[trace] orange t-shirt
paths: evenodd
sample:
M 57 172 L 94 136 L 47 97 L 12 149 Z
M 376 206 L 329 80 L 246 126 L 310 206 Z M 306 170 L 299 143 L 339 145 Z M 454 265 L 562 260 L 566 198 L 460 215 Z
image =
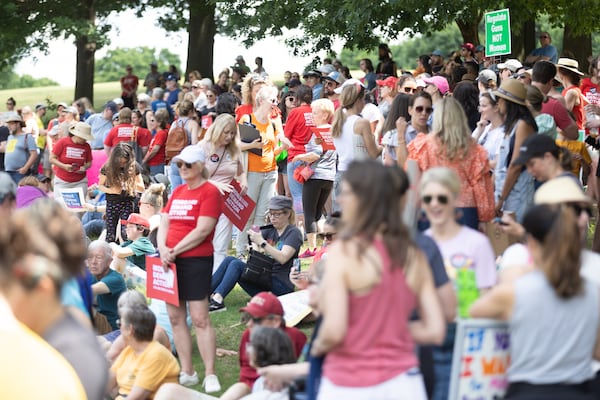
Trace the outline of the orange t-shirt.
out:
M 274 125 L 270 120 L 266 123 L 262 123 L 258 121 L 254 114 L 251 114 L 251 123 L 255 125 L 257 130 L 260 132 L 263 146 L 262 149 L 262 157 L 250 152 L 247 152 L 248 156 L 248 172 L 253 172 L 264 173 L 273 171 L 277 168 L 274 151 L 277 144 L 277 140 L 276 137 L 278 133 L 275 129 Z M 247 118 L 243 118 L 243 122 L 247 122 Z

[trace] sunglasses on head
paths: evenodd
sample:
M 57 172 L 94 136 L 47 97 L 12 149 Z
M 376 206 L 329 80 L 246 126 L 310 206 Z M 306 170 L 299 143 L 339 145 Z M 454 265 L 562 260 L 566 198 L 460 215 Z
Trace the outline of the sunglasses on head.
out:
M 319 233 L 318 236 L 322 239 L 332 240 L 332 238 L 338 233 L 334 232 L 331 232 L 327 233 Z
M 424 110 L 427 114 L 431 114 L 433 112 L 433 108 L 431 107 L 416 106 L 415 109 L 415 111 L 418 113 L 422 113 Z
M 438 203 L 444 205 L 448 204 L 449 200 L 448 196 L 444 195 L 440 195 L 434 196 L 430 195 L 426 195 L 422 197 L 422 199 L 423 203 L 428 204 L 430 204 L 434 198 L 436 198 Z
M 185 162 L 179 161 L 177 163 L 176 161 L 176 165 L 180 170 L 184 165 L 187 169 L 191 169 L 193 166 L 193 164 Z

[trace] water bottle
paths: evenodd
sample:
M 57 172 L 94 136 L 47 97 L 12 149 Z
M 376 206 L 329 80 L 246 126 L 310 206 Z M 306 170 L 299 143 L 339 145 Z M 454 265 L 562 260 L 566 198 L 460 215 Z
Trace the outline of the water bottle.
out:
M 600 116 L 599 116 L 593 112 L 590 111 L 586 111 L 586 120 L 588 121 L 592 121 L 596 120 L 600 118 Z M 590 135 L 591 136 L 595 138 L 598 137 L 599 132 L 599 128 L 588 128 Z

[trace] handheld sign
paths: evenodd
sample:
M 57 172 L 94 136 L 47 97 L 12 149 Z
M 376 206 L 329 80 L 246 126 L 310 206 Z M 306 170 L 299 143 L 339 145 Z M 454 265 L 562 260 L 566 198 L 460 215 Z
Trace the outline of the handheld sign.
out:
M 311 132 L 321 141 L 321 145 L 324 153 L 325 152 L 330 150 L 334 151 L 336 150 L 333 139 L 331 135 L 331 128 L 311 128 Z
M 175 264 L 171 264 L 166 272 L 165 272 L 159 257 L 151 256 L 146 256 L 146 271 L 147 275 L 146 282 L 146 295 L 151 298 L 162 300 L 170 304 L 177 306 L 179 306 L 179 300 L 177 279 L 176 268 Z
M 66 188 L 60 190 L 60 196 L 62 200 L 67 208 L 75 211 L 82 210 L 85 203 L 85 198 L 83 192 L 81 188 Z
M 489 12 L 484 14 L 485 28 L 485 57 L 491 57 L 498 56 L 512 53 L 511 46 L 511 38 L 510 21 L 509 8 L 500 10 Z
M 510 362 L 510 355 L 509 351 L 510 339 L 507 323 L 495 320 L 481 319 L 467 319 L 458 321 L 454 347 L 453 360 L 450 387 L 449 400 L 486 400 L 503 399 L 508 385 L 506 373 Z
M 232 223 L 242 232 L 255 207 L 256 203 L 247 195 L 241 196 L 241 188 L 237 182 L 238 181 L 232 180 L 230 184 L 234 188 L 224 196 L 223 212 Z

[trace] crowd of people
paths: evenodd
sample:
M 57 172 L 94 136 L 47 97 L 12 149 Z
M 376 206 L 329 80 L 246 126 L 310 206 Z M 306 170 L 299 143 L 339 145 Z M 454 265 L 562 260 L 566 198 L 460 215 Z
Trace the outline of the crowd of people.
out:
M 547 32 L 540 33 L 540 46 L 522 61 L 512 58 L 496 63 L 470 42 L 448 56 L 438 49 L 419 57 L 413 70 L 401 70 L 387 45 L 380 44 L 378 64 L 362 58 L 357 79 L 338 59 L 300 73 L 286 72 L 281 87 L 272 83 L 259 56 L 253 72 L 239 55 L 234 66 L 221 72 L 216 83 L 192 70 L 183 83 L 174 66 L 162 75 L 152 62 L 141 93 L 130 65 L 121 81 L 122 93 L 95 114 L 86 99 L 56 104 L 57 117 L 42 124 L 48 105 L 17 108 L 15 99 L 9 97 L 0 132 L 0 293 L 2 353 L 15 360 L 2 369 L 1 388 L 10 398 L 103 399 L 160 399 L 213 398 L 188 387 L 200 384 L 205 393 L 223 392 L 221 399 L 353 398 L 368 399 L 448 399 L 458 320 L 470 317 L 506 320 L 511 337 L 507 399 L 591 399 L 600 396 L 598 336 L 599 332 L 600 232 L 589 233 L 590 219 L 598 217 L 599 183 L 600 59 L 592 59 L 587 78 L 571 54 L 558 55 Z M 226 310 L 227 297 L 237 284 L 251 299 L 240 311 L 247 328 L 239 339 L 240 381 L 223 389 L 217 375 L 218 338 L 210 314 Z M 175 265 L 179 305 L 144 298 L 131 282 L 146 271 L 148 257 L 154 257 L 167 274 Z M 306 289 L 316 322 L 312 338 L 286 324 L 280 296 Z M 225 214 L 224 198 L 233 193 L 253 204 L 241 226 Z M 203 373 L 194 370 L 194 338 L 202 361 Z M 302 270 L 300 259 L 310 259 L 310 268 Z M 507 238 L 501 247 L 492 238 Z

